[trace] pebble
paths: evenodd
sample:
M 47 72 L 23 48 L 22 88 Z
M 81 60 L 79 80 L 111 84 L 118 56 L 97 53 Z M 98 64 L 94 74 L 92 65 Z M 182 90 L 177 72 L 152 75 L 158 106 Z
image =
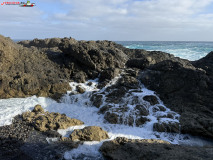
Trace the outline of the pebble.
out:
M 42 132 L 36 131 L 34 127 L 30 124 L 21 120 L 21 115 L 18 115 L 14 117 L 14 118 L 11 125 L 1 126 L 0 127 L 0 160 L 39 160 L 41 159 L 46 160 L 53 160 L 57 159 L 60 160 L 64 159 L 63 157 L 63 153 L 68 150 L 70 150 L 70 148 L 66 147 L 66 144 L 64 147 L 64 144 L 59 142 L 55 144 L 56 143 L 48 144 L 48 143 L 46 139 L 48 137 L 54 137 L 61 138 L 62 136 L 57 131 L 49 130 L 51 131 Z M 48 152 L 51 151 L 50 153 Z
M 22 120 L 20 120 L 20 115 L 19 115 L 15 117 L 14 118 L 11 125 L 1 126 L 0 127 L 0 159 L 11 159 L 21 153 L 20 148 L 24 143 L 24 142 L 29 135 L 29 131 L 27 129 L 23 129 L 29 127 L 27 123 L 22 123 Z M 32 128 L 31 125 L 30 127 Z

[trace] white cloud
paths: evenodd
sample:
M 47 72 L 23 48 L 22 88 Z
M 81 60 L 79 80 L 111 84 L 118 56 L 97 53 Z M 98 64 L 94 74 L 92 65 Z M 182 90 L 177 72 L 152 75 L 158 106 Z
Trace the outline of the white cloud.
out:
M 53 37 L 56 36 L 62 37 L 67 34 L 68 37 L 74 35 L 74 38 L 79 39 L 100 39 L 123 40 L 191 40 L 195 40 L 213 40 L 213 33 L 209 31 L 213 26 L 213 13 L 205 13 L 206 8 L 213 3 L 213 0 L 146 0 L 142 1 L 124 0 L 65 0 L 61 0 L 57 1 L 53 0 L 43 0 L 51 3 L 58 2 L 66 6 L 67 12 L 63 13 L 59 12 L 48 16 L 45 21 L 41 18 L 47 13 L 39 10 L 39 5 L 33 10 L 22 10 L 18 7 L 11 12 L 1 6 L 0 14 L 6 15 L 0 18 L 4 21 L 4 24 L 0 24 L 0 28 L 8 26 L 9 28 L 16 27 L 16 30 L 22 28 L 26 25 L 41 34 L 34 34 L 30 33 L 30 35 L 35 37 L 40 36 L 43 38 L 43 36 L 48 36 L 53 33 Z M 15 26 L 9 26 L 12 22 Z M 5 27 L 5 31 L 9 33 Z M 210 35 L 205 37 L 202 35 Z M 26 18 L 28 15 L 30 19 Z M 41 32 L 40 29 L 44 29 Z

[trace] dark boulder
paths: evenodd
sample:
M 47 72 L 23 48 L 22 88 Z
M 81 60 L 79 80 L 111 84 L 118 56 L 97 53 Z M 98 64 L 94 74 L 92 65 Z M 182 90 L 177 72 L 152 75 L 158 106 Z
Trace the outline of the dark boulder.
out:
M 76 87 L 78 92 L 82 94 L 85 92 L 85 89 L 83 88 L 79 85 Z
M 102 107 L 101 107 L 99 111 L 99 113 L 102 113 L 103 114 L 111 108 L 114 106 L 110 105 L 106 105 Z
M 104 117 L 109 123 L 113 124 L 117 124 L 119 121 L 118 122 L 119 118 L 119 115 L 115 113 L 110 112 L 106 112 Z
M 124 77 L 120 78 L 118 83 L 122 86 L 126 87 L 130 89 L 136 89 L 140 88 L 140 87 L 139 83 L 137 79 L 131 76 L 125 76 L 127 75 L 123 76 Z
M 110 139 L 109 138 L 107 131 L 103 130 L 101 127 L 95 126 L 88 126 L 82 129 L 75 129 L 70 135 L 70 139 L 73 141 L 78 140 L 76 139 L 83 141 L 101 141 L 106 139 Z
M 85 81 L 87 78 L 87 74 L 82 71 L 78 72 L 77 72 L 73 74 L 73 78 L 76 82 L 81 83 L 85 83 Z
M 180 133 L 180 128 L 179 123 L 175 122 L 171 122 L 167 123 L 155 123 L 153 126 L 153 130 L 159 132 L 169 132 Z
M 62 135 L 57 132 L 58 131 L 53 130 L 49 130 L 43 133 L 48 136 L 50 138 L 56 138 L 54 137 L 62 138 Z
M 106 102 L 108 102 L 118 104 L 120 101 L 125 95 L 128 91 L 129 90 L 125 87 L 121 86 L 121 87 L 113 89 L 112 90 L 109 94 L 106 95 L 107 99 L 106 97 Z
M 135 56 L 132 56 L 137 58 L 133 58 L 127 61 L 126 65 L 129 67 L 133 67 L 141 69 L 144 69 L 150 66 L 151 65 L 158 63 L 165 60 L 179 59 L 175 57 L 173 57 L 175 56 L 164 52 L 158 51 L 145 52 L 141 51 L 141 53 L 136 55 L 132 54 Z
M 122 51 L 114 47 L 114 43 L 110 44 L 110 42 L 106 41 L 102 42 L 100 41 L 94 42 L 96 41 L 86 41 L 88 42 L 82 41 L 77 42 L 79 43 L 74 44 L 69 42 L 69 39 L 62 39 L 62 41 L 59 46 L 60 49 L 66 54 L 76 58 L 79 62 L 90 68 L 94 70 L 95 69 L 98 71 L 111 67 L 113 68 L 118 67 L 116 68 L 124 67 L 125 62 L 128 58 Z
M 109 141 L 105 141 L 99 149 L 99 150 L 103 155 L 106 158 L 112 160 L 110 159 L 123 160 L 130 160 L 134 159 L 140 160 L 138 159 L 145 160 L 164 160 L 171 159 L 176 160 L 185 159 L 206 160 L 211 160 L 213 155 L 213 147 L 211 146 L 200 147 L 190 146 L 183 146 L 171 144 L 169 142 L 161 140 L 149 139 L 141 139 L 143 140 L 135 139 L 129 139 L 122 137 L 117 137 L 116 139 Z
M 136 120 L 136 126 L 139 126 L 151 121 L 149 118 L 141 116 L 141 117 Z
M 103 95 L 97 94 L 93 94 L 91 98 L 90 99 L 92 102 L 93 100 L 93 105 L 98 108 L 102 105 L 103 102 L 102 101 Z
M 150 103 L 150 105 L 152 105 L 159 104 L 158 100 L 156 96 L 151 95 L 149 96 L 144 96 L 143 99 L 144 100 Z
M 137 109 L 138 110 L 140 115 L 143 116 L 147 116 L 149 113 L 150 112 L 146 109 L 147 108 L 142 105 L 136 105 L 135 109 Z
M 107 79 L 110 80 L 111 80 L 117 76 L 119 76 L 117 75 L 121 72 L 120 69 L 116 68 L 107 68 L 109 69 L 105 69 L 105 70 L 101 72 L 101 77 L 100 75 L 99 81 L 102 82 Z

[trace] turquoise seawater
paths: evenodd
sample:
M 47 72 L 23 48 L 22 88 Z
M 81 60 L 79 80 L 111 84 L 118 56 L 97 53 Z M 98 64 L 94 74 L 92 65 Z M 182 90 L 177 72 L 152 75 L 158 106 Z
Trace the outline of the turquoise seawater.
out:
M 116 43 L 120 44 L 127 48 L 134 49 L 144 49 L 150 51 L 160 51 L 172 54 L 179 57 L 190 60 L 192 61 L 197 60 L 205 56 L 210 52 L 213 51 L 213 42 L 195 42 L 185 41 L 187 42 L 181 41 L 116 41 Z

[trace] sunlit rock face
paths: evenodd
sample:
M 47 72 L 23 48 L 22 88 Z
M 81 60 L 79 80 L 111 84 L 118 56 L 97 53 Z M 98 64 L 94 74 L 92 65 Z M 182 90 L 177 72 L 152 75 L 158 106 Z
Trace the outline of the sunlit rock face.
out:
M 100 141 L 105 139 L 109 139 L 109 137 L 107 131 L 104 131 L 101 127 L 95 126 L 90 126 L 86 127 L 82 129 L 77 129 L 72 133 L 70 135 L 70 139 L 73 141 L 77 140 L 86 141 Z
M 22 114 L 22 116 L 23 120 L 33 125 L 37 130 L 42 131 L 55 130 L 62 129 L 66 129 L 71 126 L 81 125 L 85 123 L 81 121 L 73 118 L 67 117 L 66 114 L 54 113 L 55 112 L 50 113 L 47 111 L 48 112 L 44 112 L 44 109 L 40 106 L 42 105 L 36 105 L 31 113 L 30 111 L 29 111 Z
M 0 99 L 7 98 L 15 98 L 26 97 L 34 95 L 45 97 L 52 96 L 56 94 L 62 94 L 66 93 L 66 91 L 71 89 L 69 85 L 68 81 L 70 77 L 70 70 L 67 68 L 62 68 L 57 64 L 53 62 L 46 52 L 42 51 L 35 47 L 27 48 L 13 42 L 10 38 L 6 38 L 2 36 L 0 36 L 0 80 Z M 60 59 L 63 59 L 63 53 L 62 55 Z

